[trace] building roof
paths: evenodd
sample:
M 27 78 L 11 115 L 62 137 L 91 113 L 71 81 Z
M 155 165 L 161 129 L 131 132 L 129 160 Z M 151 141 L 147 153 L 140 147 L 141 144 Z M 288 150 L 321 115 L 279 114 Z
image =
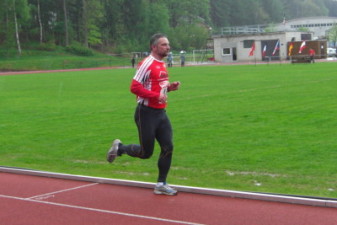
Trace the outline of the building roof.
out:
M 318 17 L 306 17 L 298 18 L 287 20 L 286 19 L 286 23 L 294 23 L 299 22 L 316 21 L 320 21 L 324 20 L 325 21 L 335 21 L 337 24 L 337 17 L 320 16 L 316 16 Z M 284 23 L 279 23 L 282 24 Z

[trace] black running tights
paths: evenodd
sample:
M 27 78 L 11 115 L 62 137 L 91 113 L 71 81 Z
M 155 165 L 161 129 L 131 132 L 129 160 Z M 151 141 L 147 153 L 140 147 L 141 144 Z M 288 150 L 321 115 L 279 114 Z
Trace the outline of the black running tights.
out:
M 151 157 L 153 153 L 155 144 L 155 140 L 157 140 L 160 146 L 161 150 L 160 156 L 158 160 L 158 167 L 159 171 L 158 182 L 166 182 L 166 180 L 171 164 L 173 148 L 172 137 L 172 127 L 169 119 L 166 113 L 165 109 L 156 109 L 140 105 L 138 105 L 136 109 L 134 117 L 138 130 L 139 135 L 140 145 L 133 144 L 129 145 L 123 145 L 120 147 L 122 151 L 129 155 L 133 157 L 137 157 L 143 159 L 147 159 Z

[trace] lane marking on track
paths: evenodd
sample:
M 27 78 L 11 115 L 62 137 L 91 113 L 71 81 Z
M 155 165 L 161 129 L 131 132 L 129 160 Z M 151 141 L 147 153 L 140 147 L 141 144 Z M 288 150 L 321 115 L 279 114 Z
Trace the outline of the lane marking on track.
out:
M 176 185 L 172 185 L 172 187 L 176 188 L 178 191 L 183 192 L 195 194 L 201 194 L 212 195 L 222 197 L 226 197 L 235 198 L 256 200 L 272 202 L 276 202 L 292 204 L 312 206 L 326 207 L 333 208 L 337 208 L 337 198 L 322 198 L 311 196 L 302 196 L 290 195 L 267 193 L 249 192 L 229 190 L 221 189 L 205 188 L 186 186 Z M 13 167 L 0 166 L 0 172 L 31 176 L 38 176 L 48 178 L 54 178 L 88 182 L 103 184 L 107 184 L 123 186 L 127 186 L 141 188 L 148 188 L 152 189 L 155 184 L 156 183 L 152 183 L 140 181 L 124 180 L 99 177 L 86 176 L 82 175 L 77 175 L 58 173 L 45 171 L 41 171 L 28 169 Z
M 41 200 L 53 197 L 56 195 L 54 194 L 62 193 L 75 190 L 80 189 L 81 189 L 92 186 L 99 184 L 97 183 L 90 183 L 92 184 L 88 184 L 79 186 L 73 188 L 65 189 L 53 192 L 43 194 L 30 197 L 29 197 L 25 199 L 30 199 Z
M 171 223 L 189 225 L 206 225 L 204 224 L 196 223 L 185 221 L 174 220 L 156 217 L 140 215 L 136 214 L 122 212 L 116 211 L 107 210 L 92 208 L 73 205 L 63 204 L 61 203 L 49 202 L 27 198 L 22 198 L 13 196 L 1 195 L 0 193 L 0 198 L 4 198 L 8 199 L 19 200 L 27 202 L 39 203 L 41 204 L 57 206 L 61 207 L 77 209 L 81 210 L 85 210 L 93 212 L 97 212 L 102 213 L 111 214 L 129 217 L 139 218 L 141 219 L 158 221 Z

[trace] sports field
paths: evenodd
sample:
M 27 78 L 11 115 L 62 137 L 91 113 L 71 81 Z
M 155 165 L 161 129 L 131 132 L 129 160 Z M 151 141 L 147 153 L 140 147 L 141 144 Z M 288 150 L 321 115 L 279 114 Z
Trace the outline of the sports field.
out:
M 172 167 L 168 181 L 173 184 L 236 190 L 305 195 L 337 198 L 337 116 L 337 82 L 336 63 L 322 63 L 295 65 L 287 64 L 179 67 L 169 68 L 171 81 L 178 80 L 182 83 L 181 90 L 170 93 L 167 111 L 173 124 L 175 149 Z M 106 163 L 105 155 L 113 139 L 120 138 L 125 144 L 138 142 L 136 127 L 133 121 L 135 98 L 128 90 L 135 69 L 112 69 L 106 70 L 31 74 L 10 76 L 0 76 L 0 165 L 67 173 L 155 182 L 157 175 L 156 164 L 159 150 L 157 144 L 155 154 L 151 159 L 143 160 L 123 156 L 111 164 Z

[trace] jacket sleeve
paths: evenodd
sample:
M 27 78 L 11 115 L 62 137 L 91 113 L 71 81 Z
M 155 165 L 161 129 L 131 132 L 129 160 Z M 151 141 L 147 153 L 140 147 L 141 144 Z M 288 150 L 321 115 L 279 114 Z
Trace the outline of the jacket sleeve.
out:
M 160 94 L 161 93 L 158 93 L 148 90 L 143 87 L 143 84 L 133 79 L 130 87 L 130 91 L 134 94 L 140 97 L 145 98 L 159 98 Z

